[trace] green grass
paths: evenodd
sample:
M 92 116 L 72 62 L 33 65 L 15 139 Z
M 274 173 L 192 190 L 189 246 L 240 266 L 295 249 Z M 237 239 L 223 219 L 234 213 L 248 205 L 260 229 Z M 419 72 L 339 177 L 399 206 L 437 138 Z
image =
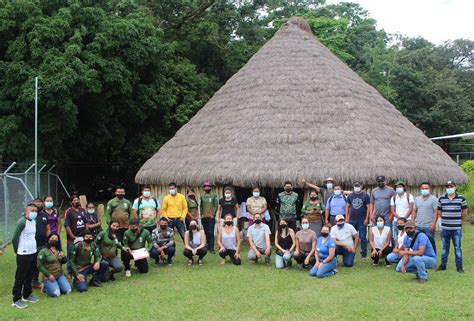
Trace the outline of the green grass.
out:
M 454 258 L 452 250 L 447 271 L 441 272 L 430 271 L 428 284 L 416 284 L 412 274 L 402 275 L 394 272 L 394 267 L 372 266 L 370 260 L 362 261 L 358 256 L 354 268 L 338 267 L 339 273 L 335 276 L 321 280 L 308 276 L 306 271 L 295 268 L 280 270 L 262 265 L 251 265 L 245 258 L 242 266 L 238 267 L 228 264 L 220 267 L 217 255 L 206 255 L 204 266 L 188 267 L 180 250 L 172 267 L 159 267 L 151 266 L 148 275 L 140 275 L 136 272 L 128 279 L 121 275 L 115 283 L 105 283 L 103 288 L 92 288 L 86 293 L 79 294 L 76 290 L 70 295 L 53 299 L 34 291 L 41 301 L 23 310 L 17 310 L 11 307 L 11 290 L 15 268 L 15 260 L 10 246 L 0 260 L 2 275 L 0 282 L 0 320 L 109 320 L 158 319 L 191 320 L 244 319 L 251 320 L 262 319 L 271 320 L 280 319 L 333 320 L 337 319 L 366 320 L 420 319 L 425 320 L 435 320 L 474 319 L 474 225 L 465 225 L 463 242 L 465 275 L 455 273 Z M 438 249 L 442 245 L 438 239 Z M 246 258 L 247 250 L 242 254 Z

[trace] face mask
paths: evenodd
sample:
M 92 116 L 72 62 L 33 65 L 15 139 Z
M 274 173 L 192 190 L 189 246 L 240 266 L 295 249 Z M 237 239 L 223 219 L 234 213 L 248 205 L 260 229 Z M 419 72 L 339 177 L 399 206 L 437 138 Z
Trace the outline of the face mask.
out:
M 197 226 L 195 225 L 191 225 L 190 227 L 191 231 L 192 229 L 193 231 L 197 229 Z
M 230 193 L 225 193 L 224 196 L 225 194 L 225 198 L 231 198 L 232 194 Z
M 93 209 L 89 209 L 88 212 L 90 214 L 94 214 L 95 212 L 95 210 Z
M 167 229 L 167 225 L 160 225 L 160 227 L 162 230 L 166 230 Z
M 310 196 L 310 200 L 314 201 L 317 200 L 318 197 L 316 196 Z
M 210 188 L 206 188 L 203 190 L 207 193 L 211 192 L 212 189 Z
M 150 191 L 143 191 L 143 196 L 146 197 L 150 197 L 151 193 Z
M 406 233 L 410 238 L 414 238 L 412 237 L 414 236 L 416 232 L 414 231 L 406 231 Z
M 253 192 L 253 196 L 255 197 L 259 197 L 260 196 L 260 192 Z
M 398 225 L 398 227 L 399 231 L 403 231 L 404 227 L 404 225 Z
M 286 193 L 287 192 L 291 192 L 292 190 L 292 188 L 291 187 L 287 188 L 289 187 L 285 188 Z
M 334 195 L 337 196 L 341 195 L 341 190 L 334 190 Z
M 80 203 L 74 203 L 71 205 L 75 208 L 79 208 L 80 207 Z
M 123 194 L 116 194 L 116 197 L 119 199 L 123 199 L 125 195 Z
M 57 247 L 59 245 L 59 241 L 57 240 L 50 240 L 49 243 L 50 246 L 53 247 Z
M 257 219 L 253 222 L 255 222 L 256 225 L 257 223 L 257 225 L 261 223 L 263 221 L 261 219 Z
M 41 205 L 36 205 L 37 208 L 40 213 L 43 209 L 43 206 Z
M 225 221 L 225 225 L 229 226 L 233 225 L 233 222 L 231 221 Z
M 93 241 L 93 239 L 84 239 L 84 242 L 88 244 L 91 244 Z
M 37 216 L 37 212 L 29 212 L 29 218 L 31 221 L 36 220 Z
M 380 228 L 384 227 L 384 222 L 377 222 L 377 227 Z
M 169 192 L 171 195 L 175 195 L 176 194 L 176 190 L 174 189 L 170 189 Z
M 116 228 L 111 228 L 112 233 L 117 233 L 118 231 L 118 229 Z
M 195 199 L 195 195 L 189 195 L 187 196 L 191 199 Z
M 45 207 L 49 209 L 53 207 L 54 203 L 52 202 L 45 202 Z
M 378 182 L 377 185 L 379 188 L 384 188 L 385 187 L 385 183 L 383 182 Z
M 396 191 L 398 194 L 402 194 L 404 192 L 404 188 L 402 187 L 398 187 L 397 186 Z
M 421 189 L 421 191 L 420 191 L 422 196 L 426 196 L 429 195 L 430 191 L 427 189 Z
M 355 193 L 359 193 L 361 191 L 361 187 L 354 187 L 354 191 Z
M 446 191 L 448 195 L 451 195 L 455 193 L 455 188 L 451 188 L 453 187 L 449 188 L 446 188 Z
M 302 224 L 301 225 L 303 229 L 308 229 L 309 227 L 309 223 L 304 223 Z
M 333 187 L 333 183 L 327 183 L 326 185 L 327 189 L 332 189 Z
M 321 232 L 321 236 L 324 238 L 328 237 L 329 235 L 329 233 L 325 232 Z
M 343 222 L 341 223 L 337 223 L 338 228 L 343 228 L 345 223 Z
M 281 229 L 285 229 L 287 226 L 287 224 L 281 224 L 280 227 Z

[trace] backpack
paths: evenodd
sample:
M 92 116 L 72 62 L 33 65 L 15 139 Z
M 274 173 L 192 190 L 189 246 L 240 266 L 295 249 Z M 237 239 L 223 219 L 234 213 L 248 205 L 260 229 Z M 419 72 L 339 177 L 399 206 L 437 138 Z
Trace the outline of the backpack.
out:
M 326 208 L 330 209 L 332 200 L 335 195 L 331 196 L 328 200 L 328 207 Z M 347 202 L 347 198 L 346 197 L 343 193 L 342 191 L 341 194 L 342 195 L 345 202 Z
M 420 231 L 416 233 L 410 244 L 410 250 L 413 247 L 416 240 L 419 234 L 425 234 L 428 238 L 432 246 L 433 250 L 435 253 L 436 254 L 435 240 L 429 235 L 421 231 Z
M 138 198 L 137 211 L 137 216 L 141 215 L 140 214 L 140 206 L 142 202 L 142 198 L 140 197 Z M 155 204 L 155 211 L 158 211 L 158 202 L 156 198 L 154 197 L 151 198 L 154 200 Z
M 405 192 L 407 200 L 408 206 L 410 203 L 410 194 L 407 192 Z M 395 213 L 396 211 L 396 195 L 392 197 L 392 198 L 394 205 Z

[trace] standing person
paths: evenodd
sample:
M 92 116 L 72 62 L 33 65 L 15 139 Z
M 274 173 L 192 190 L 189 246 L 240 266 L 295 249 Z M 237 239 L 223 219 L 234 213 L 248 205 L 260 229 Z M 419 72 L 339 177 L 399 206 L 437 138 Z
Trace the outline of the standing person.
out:
M 169 194 L 165 196 L 163 200 L 162 213 L 163 216 L 168 219 L 168 227 L 172 229 L 176 228 L 182 240 L 184 241 L 185 229 L 185 218 L 187 214 L 188 210 L 187 204 L 185 196 L 177 192 L 177 187 L 175 182 L 171 182 L 168 187 Z
M 161 258 L 162 262 L 168 264 L 170 267 L 172 264 L 172 258 L 175 254 L 174 230 L 168 227 L 168 219 L 165 217 L 161 217 L 160 220 L 159 228 L 157 228 L 153 231 L 152 236 L 153 247 L 150 253 L 150 256 L 155 259 L 155 264 L 158 265 Z
M 74 283 L 80 293 L 88 290 L 87 276 L 90 274 L 94 274 L 89 285 L 92 285 L 96 287 L 102 287 L 101 280 L 105 279 L 105 274 L 109 266 L 107 260 L 101 260 L 100 251 L 98 247 L 95 243 L 93 234 L 90 230 L 86 229 L 83 241 L 75 244 L 74 247 L 71 263 L 74 279 Z
M 248 259 L 252 262 L 257 263 L 259 259 L 263 255 L 265 255 L 265 263 L 270 266 L 271 260 L 271 252 L 270 233 L 271 235 L 270 229 L 267 224 L 263 223 L 262 218 L 262 214 L 256 213 L 254 216 L 254 224 L 249 227 L 247 232 L 249 245 Z
M 200 203 L 201 223 L 205 233 L 207 242 L 207 249 L 210 253 L 214 254 L 214 235 L 216 215 L 218 207 L 218 198 L 216 193 L 212 192 L 212 185 L 210 182 L 206 181 L 203 186 L 204 190 L 204 194 L 200 196 Z
M 400 217 L 404 217 L 407 220 L 411 220 L 411 215 L 413 211 L 414 203 L 414 199 L 412 195 L 406 191 L 406 184 L 402 181 L 398 181 L 396 184 L 395 195 L 391 199 L 390 203 L 391 207 L 391 216 L 393 220 L 393 235 L 398 235 L 397 225 L 397 221 Z
M 132 207 L 132 216 L 138 219 L 141 225 L 144 229 L 148 230 L 150 235 L 155 228 L 160 217 L 160 210 L 161 206 L 159 202 L 151 193 L 151 185 L 144 185 L 142 189 L 142 195 L 134 200 Z
M 76 195 L 71 196 L 71 207 L 65 211 L 65 220 L 64 225 L 66 230 L 67 238 L 67 270 L 68 274 L 72 274 L 71 263 L 71 255 L 73 251 L 74 243 L 75 239 L 81 240 L 84 234 L 86 227 L 86 211 L 81 207 L 80 198 Z
M 334 195 L 334 180 L 332 177 L 328 177 L 323 181 L 325 188 L 320 187 L 314 184 L 307 182 L 304 178 L 302 182 L 305 186 L 315 190 L 321 195 L 321 198 L 323 202 L 323 204 L 327 204 L 328 199 Z
M 125 270 L 125 277 L 131 277 L 130 262 L 133 258 L 132 251 L 140 249 L 145 248 L 150 252 L 153 246 L 150 232 L 146 229 L 140 227 L 138 219 L 132 218 L 129 223 L 129 229 L 125 232 L 123 240 L 123 245 L 125 253 L 125 257 L 122 258 L 124 264 Z M 148 262 L 146 258 L 142 258 L 144 259 L 134 260 L 134 263 L 140 273 L 148 273 Z
M 362 259 L 367 259 L 367 226 L 369 222 L 370 212 L 370 196 L 366 192 L 362 190 L 362 183 L 359 181 L 355 181 L 353 185 L 353 193 L 347 196 L 347 200 L 345 212 L 346 212 L 345 222 L 351 224 L 355 228 L 358 233 L 361 247 L 361 255 Z
M 329 227 L 323 226 L 321 233 L 321 237 L 318 238 L 317 243 L 316 251 L 315 252 L 316 262 L 309 272 L 310 275 L 320 278 L 324 278 L 336 274 L 337 259 L 335 254 L 336 250 L 336 244 L 333 239 L 329 235 Z
M 358 240 L 359 240 L 357 231 L 355 229 L 351 224 L 345 222 L 343 215 L 337 215 L 335 219 L 337 224 L 331 228 L 330 236 L 335 240 L 336 246 L 336 255 L 343 255 L 343 263 L 345 267 L 352 267 L 354 263 L 355 255 L 355 249 L 357 248 Z
M 436 244 L 434 243 L 435 237 L 436 224 L 433 224 L 436 220 L 438 204 L 438 200 L 435 196 L 431 195 L 431 187 L 429 183 L 425 182 L 420 185 L 420 195 L 416 197 L 414 202 L 413 219 L 416 222 L 417 230 L 422 232 L 428 235 L 431 239 L 435 251 L 436 253 Z
M 62 264 L 66 264 L 67 259 L 63 252 L 59 250 L 59 236 L 55 233 L 53 233 L 48 236 L 47 246 L 39 251 L 37 259 L 37 265 L 40 272 L 44 275 L 44 279 L 43 283 L 46 294 L 51 297 L 57 297 L 61 294 L 69 294 L 71 291 L 71 287 L 66 277 L 63 272 Z
M 401 218 L 397 221 L 398 227 L 397 225 L 398 231 L 399 231 L 398 236 L 393 247 L 392 253 L 391 253 L 387 256 L 387 260 L 391 263 L 397 263 L 402 259 L 402 255 L 398 254 L 400 250 L 403 245 L 406 234 L 404 228 L 405 228 L 406 220 L 405 218 Z
M 106 273 L 101 281 L 115 281 L 114 274 L 124 271 L 124 266 L 121 260 L 118 258 L 116 253 L 118 248 L 123 249 L 122 245 L 118 239 L 118 234 L 120 223 L 114 220 L 111 220 L 108 229 L 99 233 L 95 240 L 96 244 L 99 248 L 100 253 L 103 260 L 105 260 L 112 269 L 111 273 Z
M 376 216 L 383 215 L 386 226 L 391 226 L 392 223 L 390 201 L 394 195 L 394 191 L 392 187 L 386 186 L 386 176 L 377 176 L 376 180 L 377 186 L 372 190 L 371 195 L 370 203 L 371 221 L 375 223 Z
M 285 218 L 280 218 L 278 227 L 277 232 L 275 236 L 275 245 L 276 249 L 275 264 L 277 269 L 281 269 L 286 266 L 291 267 L 291 263 L 292 259 L 293 251 L 296 245 L 296 239 L 294 229 L 290 228 L 288 223 Z
M 189 229 L 189 224 L 191 220 L 199 220 L 200 217 L 199 212 L 199 204 L 196 197 L 194 189 L 190 189 L 187 193 L 187 200 L 188 212 L 185 221 L 186 229 Z
M 298 198 L 298 194 L 293 191 L 293 187 L 291 181 L 286 181 L 284 184 L 284 191 L 278 194 L 277 201 L 278 206 L 279 204 L 279 210 L 280 218 L 284 218 L 287 223 L 288 227 L 294 231 L 296 228 L 297 208 Z
M 296 244 L 295 251 L 293 254 L 294 259 L 298 264 L 300 268 L 307 268 L 314 265 L 316 260 L 314 255 L 316 246 L 316 242 L 317 238 L 316 233 L 310 229 L 310 224 L 307 218 L 302 218 L 301 223 L 302 229 L 296 233 Z
M 132 208 L 131 204 L 129 200 L 125 198 L 125 190 L 123 186 L 116 186 L 115 193 L 115 197 L 108 201 L 105 211 L 106 221 L 108 226 L 112 220 L 117 221 L 119 224 L 118 238 L 121 243 L 124 233 L 128 229 L 129 221 L 132 217 Z
M 463 267 L 461 243 L 462 239 L 462 220 L 466 218 L 468 214 L 467 203 L 466 199 L 461 195 L 456 192 L 456 184 L 452 181 L 448 181 L 445 186 L 446 188 L 446 195 L 439 197 L 438 209 L 438 213 L 437 217 L 441 219 L 441 230 L 442 254 L 441 263 L 437 269 L 439 271 L 446 270 L 447 262 L 449 254 L 451 240 L 452 240 L 455 252 L 455 259 L 457 272 L 464 273 Z M 437 218 L 432 222 L 431 230 L 435 230 Z
M 415 273 L 417 281 L 420 283 L 425 283 L 428 278 L 428 272 L 425 270 L 435 267 L 436 263 L 436 254 L 427 235 L 421 232 L 416 233 L 416 224 L 412 221 L 407 221 L 405 225 L 405 229 L 407 236 L 404 240 L 403 246 L 399 249 L 399 255 L 403 257 L 399 262 L 396 269 L 397 272 L 406 273 Z
M 301 211 L 302 216 L 306 218 L 309 223 L 309 228 L 316 233 L 316 237 L 319 237 L 320 235 L 323 222 L 323 218 L 322 214 L 324 210 L 324 206 L 319 199 L 317 190 L 312 189 L 309 195 L 309 200 L 304 201 Z M 304 220 L 302 218 L 301 222 Z
M 249 226 L 253 225 L 255 220 L 255 215 L 259 213 L 261 221 L 265 222 L 264 215 L 268 207 L 267 202 L 265 198 L 261 196 L 261 191 L 260 187 L 256 186 L 252 188 L 252 197 L 249 197 L 246 202 L 247 211 L 249 212 L 252 217 L 253 218 L 249 220 Z
M 193 256 L 198 256 L 198 265 L 201 266 L 203 265 L 203 257 L 207 254 L 206 243 L 206 236 L 204 232 L 200 229 L 197 220 L 192 220 L 190 223 L 190 229 L 185 232 L 185 238 L 184 242 L 185 248 L 183 252 L 183 255 L 188 258 L 188 265 L 193 265 Z
M 234 218 L 231 213 L 227 213 L 224 218 L 224 223 L 223 228 L 219 229 L 218 233 L 217 242 L 219 249 L 219 255 L 222 259 L 221 264 L 225 264 L 225 260 L 228 255 L 234 265 L 241 265 L 240 248 L 241 242 L 239 230 L 235 227 Z
M 43 248 L 47 247 L 47 239 L 51 232 L 48 217 L 44 210 L 44 203 L 42 199 L 37 198 L 32 202 L 36 205 L 38 214 L 36 220 L 36 235 L 35 235 L 37 247 L 37 254 Z M 33 288 L 41 288 L 38 278 L 39 278 L 39 270 L 35 264 L 35 269 L 33 278 L 32 283 Z
M 95 205 L 93 203 L 89 202 L 86 206 L 87 210 L 86 215 L 86 229 L 88 229 L 93 233 L 94 237 L 98 235 L 98 234 L 101 230 L 101 223 L 99 218 L 95 209 Z
M 61 222 L 61 217 L 58 212 L 58 211 L 54 205 L 54 201 L 52 196 L 46 196 L 44 199 L 44 212 L 46 213 L 49 223 L 50 233 L 54 233 L 58 235 L 60 235 L 62 229 Z
M 231 187 L 228 186 L 224 188 L 224 196 L 219 200 L 217 213 L 218 221 L 218 226 L 223 226 L 225 220 L 224 219 L 227 214 L 231 215 L 233 219 L 233 226 L 237 227 L 238 220 L 240 217 L 240 210 L 238 200 L 233 196 L 233 192 Z
M 385 258 L 386 266 L 390 266 L 391 264 L 387 257 L 392 251 L 392 247 L 390 246 L 392 237 L 391 236 L 391 230 L 389 226 L 385 226 L 384 217 L 380 215 L 376 219 L 376 226 L 371 227 L 369 234 L 369 241 L 372 248 L 371 257 L 373 261 L 373 265 L 378 265 L 380 258 Z
M 12 244 L 14 252 L 16 255 L 16 269 L 14 285 L 12 290 L 13 300 L 12 306 L 21 309 L 26 308 L 27 306 L 24 301 L 35 303 L 39 300 L 32 295 L 32 281 L 37 259 L 37 247 L 35 235 L 36 233 L 36 229 L 37 207 L 33 204 L 29 204 L 25 209 L 24 215 L 17 221 L 15 230 L 12 239 Z
M 343 193 L 342 189 L 340 185 L 335 185 L 333 190 L 334 195 L 329 198 L 325 206 L 325 213 L 326 225 L 329 227 L 334 226 L 336 223 L 335 217 L 339 215 L 344 216 L 346 207 L 346 198 Z

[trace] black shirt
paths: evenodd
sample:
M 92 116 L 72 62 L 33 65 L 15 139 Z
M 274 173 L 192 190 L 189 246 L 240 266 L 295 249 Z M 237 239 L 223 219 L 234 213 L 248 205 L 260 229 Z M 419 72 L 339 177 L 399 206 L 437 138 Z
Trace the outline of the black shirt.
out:
M 71 207 L 66 210 L 65 216 L 65 221 L 64 225 L 65 227 L 69 226 L 71 230 L 72 234 L 73 234 L 77 237 L 82 237 L 86 228 L 86 211 L 82 208 L 78 208 L 77 210 Z M 68 240 L 73 240 L 67 235 Z
M 35 236 L 38 250 L 41 248 L 45 247 L 47 242 L 47 234 L 46 236 L 47 228 L 48 224 L 49 226 L 49 221 L 47 216 L 45 212 L 43 211 L 42 211 L 38 213 L 36 220 L 36 231 Z
M 231 200 L 225 200 L 225 198 L 221 198 L 219 201 L 219 204 L 222 208 L 221 218 L 224 218 L 226 214 L 231 214 L 233 218 L 234 217 L 236 216 L 235 213 L 235 205 L 239 203 L 238 202 L 235 198 L 232 197 Z

